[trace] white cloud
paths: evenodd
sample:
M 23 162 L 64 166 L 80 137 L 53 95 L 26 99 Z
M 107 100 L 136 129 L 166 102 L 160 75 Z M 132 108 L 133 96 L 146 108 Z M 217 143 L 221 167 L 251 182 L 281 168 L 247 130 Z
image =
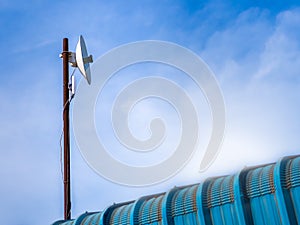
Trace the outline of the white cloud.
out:
M 218 158 L 210 170 L 215 171 L 225 168 L 230 172 L 232 168 L 236 170 L 244 165 L 264 163 L 275 161 L 280 157 L 291 154 L 296 154 L 299 142 L 296 134 L 299 134 L 299 116 L 300 110 L 299 106 L 300 100 L 299 91 L 299 59 L 300 55 L 299 48 L 299 9 L 284 11 L 277 15 L 275 21 L 271 20 L 267 13 L 258 9 L 250 9 L 240 14 L 232 26 L 228 27 L 222 31 L 217 31 L 211 38 L 202 55 L 213 68 L 221 83 L 224 93 L 227 111 L 227 134 L 224 140 L 224 145 Z
M 266 76 L 273 76 L 280 77 L 284 79 L 291 79 L 299 77 L 300 61 L 300 45 L 299 41 L 300 37 L 300 23 L 299 25 L 300 17 L 300 9 L 293 9 L 295 10 L 285 11 L 279 14 L 276 19 L 275 29 L 268 39 L 265 44 L 265 48 L 260 57 L 260 66 L 255 76 L 259 78 Z

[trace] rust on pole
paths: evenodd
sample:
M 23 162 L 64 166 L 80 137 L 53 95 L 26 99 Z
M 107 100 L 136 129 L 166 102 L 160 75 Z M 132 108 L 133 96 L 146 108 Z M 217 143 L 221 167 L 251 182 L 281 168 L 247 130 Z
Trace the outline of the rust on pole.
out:
M 64 180 L 64 219 L 68 221 L 71 217 L 71 205 L 70 182 L 70 145 L 69 122 L 69 107 L 70 105 L 69 98 L 69 52 L 68 39 L 64 37 L 63 42 L 63 50 L 62 54 L 63 64 L 63 123 L 64 145 Z

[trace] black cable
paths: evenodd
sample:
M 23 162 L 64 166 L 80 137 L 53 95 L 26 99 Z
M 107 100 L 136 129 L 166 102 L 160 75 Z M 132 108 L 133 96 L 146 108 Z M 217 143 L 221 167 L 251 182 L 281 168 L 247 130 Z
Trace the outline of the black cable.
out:
M 60 147 L 60 168 L 62 179 L 64 182 L 63 168 L 63 164 L 62 160 L 63 156 L 62 139 L 64 131 L 63 132 L 63 128 L 62 130 L 59 141 Z M 74 97 L 75 94 L 71 94 L 70 99 L 69 97 L 68 101 L 64 104 L 62 112 L 63 114 L 66 108 L 68 104 L 69 106 L 71 102 Z M 76 69 L 75 67 L 70 77 L 72 77 L 73 76 Z

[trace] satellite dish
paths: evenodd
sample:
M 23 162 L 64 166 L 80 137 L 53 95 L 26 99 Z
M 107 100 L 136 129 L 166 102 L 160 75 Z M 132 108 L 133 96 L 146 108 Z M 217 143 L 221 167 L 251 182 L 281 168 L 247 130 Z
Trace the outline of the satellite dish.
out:
M 91 84 L 91 75 L 89 63 L 92 63 L 93 61 L 92 55 L 88 55 L 84 39 L 83 39 L 82 35 L 80 35 L 78 43 L 76 47 L 76 65 L 81 73 L 85 78 L 87 80 L 88 84 Z

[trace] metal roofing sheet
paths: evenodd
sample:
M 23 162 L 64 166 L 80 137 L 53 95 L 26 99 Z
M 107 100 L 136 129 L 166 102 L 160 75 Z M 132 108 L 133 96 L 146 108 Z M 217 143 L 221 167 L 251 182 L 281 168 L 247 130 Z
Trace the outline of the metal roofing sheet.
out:
M 300 156 L 292 156 L 290 157 L 285 157 L 276 163 L 244 169 L 239 173 L 233 176 L 229 176 L 210 178 L 199 184 L 183 187 L 177 187 L 166 193 L 142 197 L 136 201 L 112 205 L 102 212 L 90 213 L 84 213 L 74 220 L 64 221 L 56 221 L 53 225 L 109 225 L 113 224 L 120 225 L 179 225 L 183 224 L 194 225 L 244 225 L 253 224 L 257 225 L 278 224 L 289 225 L 300 224 Z

